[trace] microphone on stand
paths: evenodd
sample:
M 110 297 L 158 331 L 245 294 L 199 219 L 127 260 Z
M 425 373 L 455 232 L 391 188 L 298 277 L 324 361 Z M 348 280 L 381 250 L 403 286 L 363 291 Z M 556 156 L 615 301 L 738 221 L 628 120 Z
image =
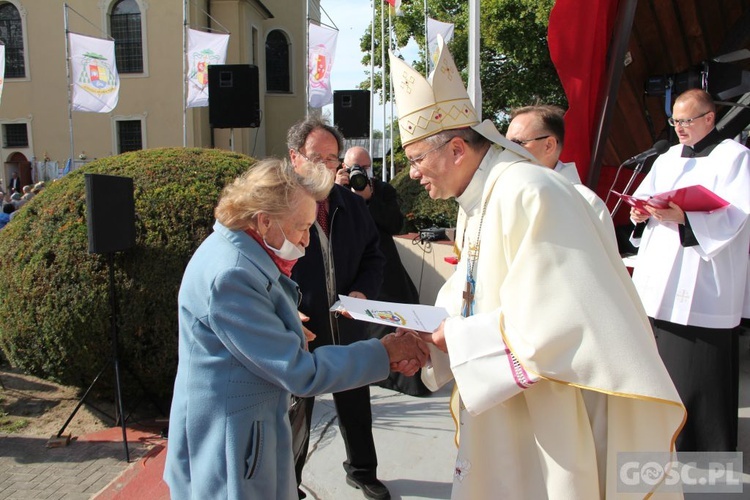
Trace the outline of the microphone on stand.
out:
M 669 148 L 669 144 L 667 140 L 662 139 L 656 142 L 653 147 L 639 154 L 634 156 L 623 162 L 621 166 L 628 166 L 634 164 L 640 163 L 644 161 L 648 158 L 654 155 L 660 155 L 666 152 Z
M 636 177 L 641 171 L 645 160 L 654 155 L 660 155 L 664 153 L 669 149 L 669 145 L 668 141 L 663 139 L 656 142 L 653 147 L 643 152 L 628 159 L 619 166 L 611 187 L 614 188 L 621 169 L 623 167 L 635 164 L 634 170 L 627 184 L 622 192 L 623 194 L 627 194 Z M 613 219 L 622 202 L 622 199 L 620 198 L 615 205 L 610 215 Z M 609 197 L 609 193 L 608 192 L 607 201 Z

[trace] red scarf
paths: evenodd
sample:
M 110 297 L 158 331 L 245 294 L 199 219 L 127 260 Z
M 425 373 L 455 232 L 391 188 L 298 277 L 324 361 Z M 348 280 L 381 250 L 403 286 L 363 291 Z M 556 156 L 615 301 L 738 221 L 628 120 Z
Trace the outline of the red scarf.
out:
M 296 264 L 297 260 L 286 260 L 279 257 L 267 247 L 262 238 L 254 229 L 248 228 L 245 232 L 260 244 L 276 265 L 281 272 L 288 277 L 290 277 L 293 266 Z

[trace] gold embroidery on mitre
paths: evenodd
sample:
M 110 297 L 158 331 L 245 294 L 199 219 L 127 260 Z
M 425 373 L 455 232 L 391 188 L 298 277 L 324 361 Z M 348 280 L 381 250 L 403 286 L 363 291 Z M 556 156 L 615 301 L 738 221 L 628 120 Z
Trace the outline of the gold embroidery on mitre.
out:
M 441 63 L 440 69 L 441 73 L 450 81 L 454 80 L 453 79 L 454 71 L 456 69 L 455 66 L 451 67 L 450 65 L 445 63 L 445 61 L 444 60 L 442 65 Z
M 407 94 L 411 94 L 412 90 L 412 86 L 414 83 L 414 77 L 409 75 L 405 70 L 402 75 L 401 80 L 400 87 L 404 89 Z

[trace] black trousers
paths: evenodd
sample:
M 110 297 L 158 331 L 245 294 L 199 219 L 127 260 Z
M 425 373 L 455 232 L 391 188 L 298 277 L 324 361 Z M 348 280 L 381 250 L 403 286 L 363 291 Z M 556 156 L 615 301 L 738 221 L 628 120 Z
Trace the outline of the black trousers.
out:
M 651 319 L 659 353 L 687 410 L 687 421 L 676 441 L 677 451 L 736 451 L 738 432 L 739 375 L 739 348 L 738 329 L 715 329 L 681 325 L 665 321 Z
M 369 385 L 354 389 L 333 394 L 340 429 L 345 445 L 347 457 L 343 464 L 344 469 L 348 475 L 361 478 L 376 478 L 377 459 L 372 430 L 372 417 Z M 309 448 L 309 431 L 308 437 L 303 447 L 301 455 L 295 464 L 295 469 L 297 484 L 301 484 L 302 472 L 307 456 Z M 307 419 L 308 431 L 311 423 L 314 404 L 314 398 L 307 398 Z

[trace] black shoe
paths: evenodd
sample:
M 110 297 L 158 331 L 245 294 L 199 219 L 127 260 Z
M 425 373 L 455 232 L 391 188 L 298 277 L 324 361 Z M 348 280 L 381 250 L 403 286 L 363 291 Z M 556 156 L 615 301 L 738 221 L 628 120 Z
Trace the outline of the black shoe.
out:
M 366 498 L 376 500 L 390 500 L 390 494 L 386 486 L 376 478 L 361 479 L 347 474 L 346 479 L 347 484 L 361 490 Z
M 300 499 L 304 499 L 307 497 L 306 493 L 299 488 L 298 489 L 298 498 Z

